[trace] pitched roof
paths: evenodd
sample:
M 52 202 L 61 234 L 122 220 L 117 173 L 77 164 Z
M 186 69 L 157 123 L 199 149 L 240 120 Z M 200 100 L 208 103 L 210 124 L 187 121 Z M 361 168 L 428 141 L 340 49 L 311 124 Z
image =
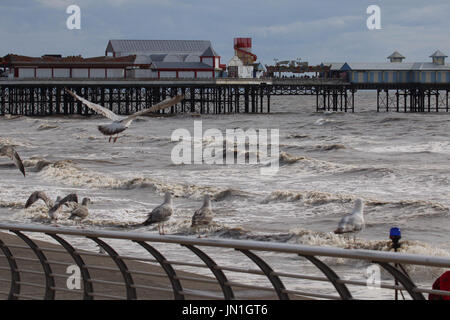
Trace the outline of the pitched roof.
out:
M 156 54 L 161 53 L 183 53 L 187 54 L 192 53 L 202 54 L 209 47 L 211 47 L 211 42 L 204 40 L 109 40 L 106 51 L 109 52 L 138 53 Z
M 217 57 L 219 56 L 211 46 L 207 48 L 201 55 L 201 56 L 206 57 Z
M 397 51 L 396 51 L 393 53 L 388 57 L 387 57 L 388 59 L 397 58 L 405 59 L 406 58 Z
M 231 66 L 243 66 L 243 62 L 238 58 L 240 57 L 234 56 L 233 57 L 229 62 L 228 64 L 229 68 Z
M 447 55 L 443 53 L 439 50 L 438 49 L 435 53 L 430 56 L 431 57 L 448 57 Z

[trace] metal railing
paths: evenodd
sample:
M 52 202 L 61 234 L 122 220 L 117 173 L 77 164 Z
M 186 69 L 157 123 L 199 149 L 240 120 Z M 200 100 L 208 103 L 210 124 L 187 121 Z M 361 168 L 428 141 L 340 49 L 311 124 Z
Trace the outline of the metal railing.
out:
M 350 288 L 356 287 L 358 292 L 368 289 L 368 282 L 339 276 L 336 271 L 340 266 L 332 267 L 323 260 L 333 258 L 356 260 L 376 265 L 391 278 L 379 283 L 378 287 L 384 290 L 395 290 L 408 293 L 411 299 L 423 301 L 425 293 L 450 297 L 450 292 L 431 289 L 431 285 L 422 288 L 407 274 L 402 266 L 412 266 L 426 268 L 450 268 L 450 258 L 364 250 L 347 249 L 256 241 L 202 238 L 118 231 L 105 231 L 70 228 L 9 224 L 0 224 L 0 243 L 0 289 L 0 298 L 15 299 L 42 299 L 69 298 L 63 295 L 77 293 L 83 299 L 158 299 L 163 298 L 186 299 L 190 297 L 206 299 L 331 299 L 356 299 Z M 71 290 L 60 283 L 66 283 L 68 276 L 63 270 L 70 266 L 78 267 L 82 287 Z M 133 245 L 142 251 L 132 255 L 118 253 L 111 242 L 124 241 L 130 249 Z M 98 246 L 103 253 L 75 248 L 73 243 L 82 244 L 91 243 Z M 326 291 L 303 284 L 307 283 L 326 284 L 330 287 Z M 242 260 L 251 263 L 258 268 L 242 267 L 237 261 Z M 53 241 L 45 242 L 30 238 L 46 236 Z M 167 245 L 185 249 L 186 254 L 182 255 Z M 296 281 L 304 281 L 302 285 L 292 288 L 287 285 Z M 246 276 L 237 280 L 230 279 L 230 273 Z M 252 277 L 259 277 L 258 282 L 245 282 Z M 300 257 L 311 266 L 300 266 Z M 177 259 L 167 258 L 165 253 L 172 253 Z M 112 277 L 101 279 L 107 272 L 112 272 Z M 198 270 L 209 271 L 214 277 L 208 276 Z M 290 270 L 302 270 L 310 270 L 304 274 Z M 187 257 L 197 258 L 194 262 L 188 261 Z M 156 249 L 157 244 L 164 249 Z M 236 250 L 243 255 L 235 255 Z M 5 288 L 9 282 L 9 292 Z M 268 263 L 271 258 L 275 263 Z M 124 297 L 117 292 L 124 292 Z M 226 265 L 227 260 L 232 265 Z

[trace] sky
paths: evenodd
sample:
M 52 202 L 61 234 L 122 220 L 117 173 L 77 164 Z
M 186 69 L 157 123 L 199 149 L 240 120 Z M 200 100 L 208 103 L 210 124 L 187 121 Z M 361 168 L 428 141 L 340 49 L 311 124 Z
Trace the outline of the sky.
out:
M 222 58 L 222 63 L 226 63 L 233 57 L 233 37 L 251 37 L 253 41 L 253 51 L 263 64 L 272 64 L 274 59 L 291 60 L 299 58 L 312 64 L 324 62 L 384 62 L 389 55 L 396 50 L 406 57 L 405 62 L 422 62 L 431 61 L 430 55 L 437 50 L 450 54 L 450 0 L 380 0 L 376 1 L 356 0 L 319 0 L 311 1 L 289 0 L 75 0 L 0 0 L 0 57 L 10 53 L 33 56 L 40 56 L 45 54 L 80 55 L 86 57 L 103 56 L 109 39 L 160 39 L 183 40 L 210 40 L 214 48 Z M 78 5 L 81 10 L 81 29 L 69 30 L 65 24 L 70 14 L 65 12 L 69 5 Z M 367 12 L 368 5 L 378 5 L 381 10 L 381 30 L 369 30 L 366 21 L 371 16 Z

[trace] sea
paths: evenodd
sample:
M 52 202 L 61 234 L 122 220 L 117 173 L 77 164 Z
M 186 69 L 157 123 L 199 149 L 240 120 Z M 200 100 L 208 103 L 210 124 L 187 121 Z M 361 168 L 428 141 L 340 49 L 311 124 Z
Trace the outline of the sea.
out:
M 315 97 L 272 97 L 271 114 L 183 114 L 140 117 L 113 144 L 97 130 L 97 126 L 110 121 L 100 116 L 54 116 L 48 117 L 0 116 L 0 144 L 15 146 L 24 163 L 27 176 L 23 177 L 8 158 L 0 158 L 0 222 L 142 233 L 158 235 L 158 226 L 140 226 L 153 208 L 162 203 L 165 191 L 173 194 L 174 214 L 164 227 L 166 234 L 211 239 L 233 239 L 383 251 L 392 251 L 389 232 L 392 227 L 400 227 L 402 235 L 400 252 L 450 257 L 450 115 L 445 113 L 412 113 L 376 112 L 376 93 L 363 91 L 356 94 L 354 113 L 334 112 L 315 112 Z M 195 123 L 201 121 L 203 130 L 216 129 L 224 133 L 228 129 L 235 129 L 278 132 L 279 150 L 277 157 L 278 171 L 270 175 L 261 174 L 262 169 L 272 164 L 266 162 L 233 164 L 177 163 L 173 162 L 173 150 L 181 143 L 172 139 L 173 133 L 180 128 L 193 134 Z M 48 219 L 46 205 L 39 201 L 26 210 L 24 205 L 31 193 L 38 190 L 43 191 L 52 199 L 75 192 L 81 198 L 91 198 L 90 215 L 83 221 L 68 220 L 67 208 L 62 211 L 56 224 Z M 364 199 L 365 230 L 355 235 L 345 236 L 333 234 L 340 219 L 351 211 L 356 198 Z M 267 253 L 265 257 L 275 269 L 286 272 L 322 275 L 313 266 L 299 257 Z M 336 258 L 322 258 L 343 278 L 365 281 L 370 263 Z M 192 215 L 201 205 L 204 194 L 211 195 L 214 218 L 212 226 L 195 230 L 190 227 Z M 255 265 L 242 254 L 232 250 L 218 255 L 215 248 L 210 254 L 220 263 L 256 269 Z M 427 289 L 444 270 L 438 268 L 412 267 L 408 270 L 417 282 Z M 292 289 L 337 294 L 328 283 L 286 281 Z M 180 246 L 160 244 L 161 253 L 179 260 L 196 259 L 189 250 Z M 354 287 L 352 292 L 359 298 L 393 298 L 392 290 L 369 290 L 365 287 Z M 110 240 L 116 250 L 128 255 L 139 254 L 139 249 L 128 242 Z M 233 273 L 236 280 L 254 283 L 268 282 L 264 277 Z M 99 250 L 89 239 L 74 239 L 77 245 L 92 250 Z M 204 139 L 200 142 L 204 148 L 213 146 L 215 140 Z M 185 268 L 190 271 L 210 275 L 209 271 Z M 382 270 L 381 277 L 389 283 L 389 276 Z M 249 150 L 232 150 L 249 156 Z

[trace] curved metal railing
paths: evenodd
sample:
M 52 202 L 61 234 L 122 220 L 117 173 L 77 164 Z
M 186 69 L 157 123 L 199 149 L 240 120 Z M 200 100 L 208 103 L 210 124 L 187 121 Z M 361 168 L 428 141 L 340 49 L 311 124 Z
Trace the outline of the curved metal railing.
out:
M 450 258 L 364 250 L 357 250 L 256 241 L 202 238 L 117 231 L 104 231 L 70 228 L 9 224 L 0 224 L 0 243 L 0 298 L 15 299 L 73 299 L 76 293 L 75 299 L 186 299 L 190 298 L 215 299 L 345 299 L 356 299 L 354 292 L 361 294 L 372 288 L 367 281 L 339 276 L 339 264 L 324 261 L 337 258 L 355 260 L 378 267 L 384 279 L 376 284 L 377 288 L 390 292 L 395 289 L 402 294 L 407 292 L 410 299 L 423 300 L 426 293 L 441 296 L 450 296 L 450 292 L 431 289 L 431 285 L 421 286 L 406 273 L 404 266 L 423 269 L 428 274 L 433 268 L 450 269 Z M 122 241 L 134 254 L 122 254 L 116 248 L 117 241 Z M 302 265 L 308 273 L 302 274 L 294 270 L 300 270 L 300 257 L 310 266 Z M 169 246 L 183 247 L 188 250 L 182 255 Z M 249 262 L 258 268 L 244 267 L 236 261 Z M 78 279 L 66 271 L 70 268 L 78 271 Z M 69 286 L 69 281 L 78 280 L 80 285 L 76 288 Z M 91 250 L 77 248 L 91 242 Z M 102 253 L 92 250 L 96 245 Z M 233 280 L 231 274 L 241 276 Z M 52 241 L 35 240 L 47 238 Z M 168 259 L 166 253 L 175 257 Z M 205 275 L 208 269 L 212 276 Z M 255 276 L 259 279 L 251 281 Z

